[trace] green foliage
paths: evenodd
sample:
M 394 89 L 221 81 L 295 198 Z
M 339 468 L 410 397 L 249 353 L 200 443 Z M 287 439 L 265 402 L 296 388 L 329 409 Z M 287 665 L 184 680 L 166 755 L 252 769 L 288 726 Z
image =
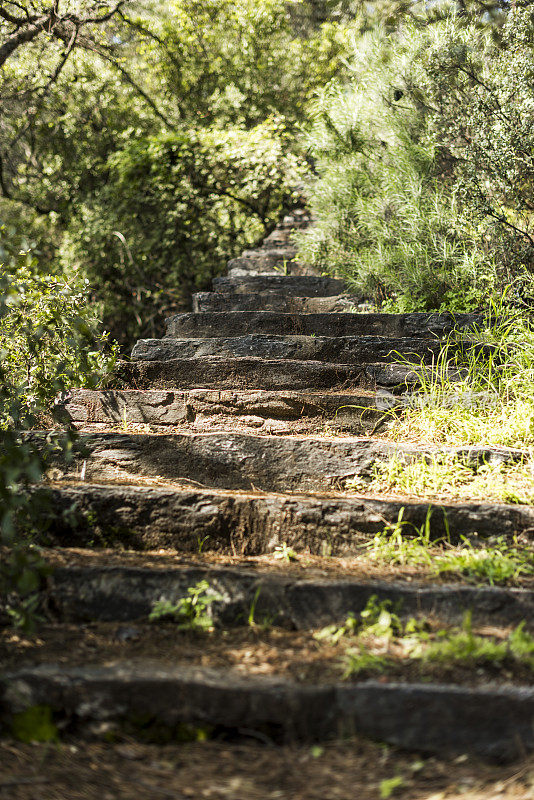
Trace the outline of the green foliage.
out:
M 452 171 L 463 208 L 476 226 L 480 244 L 499 261 L 499 272 L 503 281 L 509 281 L 519 276 L 532 289 L 528 274 L 534 270 L 534 167 L 531 156 L 534 146 L 534 107 L 532 101 L 532 86 L 534 82 L 534 17 L 530 9 L 509 12 L 498 43 L 472 25 L 464 29 L 453 19 L 428 32 L 414 56 L 407 78 L 410 92 L 414 98 L 423 98 L 428 109 L 428 138 L 439 144 L 438 166 L 445 174 Z
M 501 667 L 504 663 L 522 665 L 534 671 L 534 637 L 525 630 L 525 622 L 521 623 L 505 637 L 484 636 L 473 633 L 472 616 L 470 611 L 464 615 L 461 627 L 430 631 L 424 621 L 411 618 L 403 625 L 398 618 L 382 625 L 363 625 L 355 635 L 356 644 L 347 648 L 342 663 L 345 680 L 365 672 L 384 672 L 393 665 L 392 654 L 422 663 L 422 667 L 437 663 L 447 666 L 461 665 L 471 667 L 492 665 Z M 386 613 L 384 603 L 372 598 L 373 606 L 381 611 L 379 619 Z M 375 611 L 371 608 L 371 616 L 375 617 Z
M 173 0 L 159 32 L 160 41 L 153 45 L 176 114 L 182 124 L 255 127 L 271 116 L 283 116 L 290 125 L 305 119 L 307 105 L 315 91 L 328 82 L 339 70 L 342 56 L 346 53 L 347 32 L 340 26 L 328 21 L 305 36 L 298 36 L 293 29 L 288 4 L 282 0 Z
M 162 316 L 179 309 L 189 291 L 199 288 L 224 269 L 226 259 L 241 252 L 246 243 L 253 243 L 266 225 L 274 222 L 293 199 L 295 186 L 302 172 L 299 160 L 287 153 L 287 135 L 280 124 L 266 124 L 246 133 L 238 130 L 163 134 L 134 140 L 110 156 L 106 168 L 108 177 L 105 186 L 85 202 L 70 228 L 63 258 L 69 269 L 75 264 L 86 274 L 103 304 L 105 324 L 123 341 L 133 338 L 137 332 L 153 336 L 161 334 Z
M 285 542 L 280 545 L 274 548 L 274 558 L 277 559 L 282 560 L 288 563 L 298 561 L 298 555 L 294 549 L 290 547 Z
M 165 599 L 161 599 L 155 603 L 149 617 L 149 621 L 158 621 L 162 619 L 171 619 L 177 623 L 178 630 L 186 630 L 208 632 L 213 631 L 213 622 L 211 610 L 212 603 L 222 600 L 220 595 L 212 589 L 207 581 L 201 580 L 194 586 L 188 589 L 187 596 L 179 599 L 177 603 L 173 603 Z
M 404 508 L 400 510 L 398 521 L 377 534 L 367 546 L 368 556 L 373 560 L 380 563 L 409 566 L 424 566 L 434 575 L 456 574 L 478 582 L 493 584 L 504 584 L 516 581 L 521 576 L 534 574 L 534 557 L 529 550 L 515 543 L 511 545 L 501 536 L 490 543 L 486 542 L 476 546 L 465 537 L 461 537 L 461 544 L 455 548 L 451 545 L 448 533 L 444 540 L 431 541 L 428 514 L 426 524 L 418 530 L 402 520 Z
M 534 444 L 534 327 L 532 321 L 521 312 L 503 308 L 508 299 L 506 292 L 499 304 L 490 303 L 490 316 L 485 324 L 465 334 L 456 333 L 445 343 L 430 370 L 426 364 L 411 364 L 419 380 L 420 387 L 412 396 L 405 413 L 391 428 L 390 435 L 395 438 L 416 438 L 431 442 L 449 444 L 489 444 L 526 448 Z M 491 349 L 481 354 L 473 345 L 478 342 L 489 345 Z
M 40 273 L 35 262 L 28 256 L 9 268 L 0 268 L 0 592 L 3 607 L 16 625 L 28 628 L 36 621 L 38 603 L 37 592 L 46 569 L 43 560 L 31 542 L 31 522 L 42 502 L 38 495 L 28 494 L 28 486 L 40 479 L 45 468 L 47 452 L 58 448 L 68 455 L 73 437 L 59 433 L 49 435 L 43 447 L 35 445 L 24 433 L 44 420 L 51 420 L 55 412 L 55 401 L 72 386 L 96 384 L 113 362 L 114 354 L 107 356 L 100 349 L 104 337 L 98 337 L 94 315 L 86 308 L 83 290 L 74 291 L 64 280 Z
M 311 183 L 308 196 L 319 225 L 299 238 L 302 256 L 324 270 L 343 276 L 354 289 L 373 298 L 387 309 L 406 311 L 430 309 L 471 310 L 487 303 L 487 297 L 512 279 L 517 280 L 517 297 L 532 292 L 532 190 L 534 174 L 531 159 L 534 112 L 531 99 L 533 55 L 530 15 L 526 11 L 511 13 L 497 45 L 485 31 L 455 16 L 430 27 L 406 22 L 394 34 L 378 29 L 357 40 L 351 67 L 353 75 L 351 83 L 331 86 L 316 105 L 316 121 L 308 136 L 308 146 L 315 161 L 318 175 Z
M 402 776 L 396 776 L 389 779 L 385 779 L 380 782 L 380 796 L 381 800 L 387 800 L 395 794 L 406 787 L 406 783 Z
M 365 607 L 360 613 L 359 618 L 350 612 L 343 626 L 331 625 L 318 631 L 314 636 L 318 641 L 326 641 L 331 644 L 337 644 L 342 637 L 353 636 L 357 634 L 390 638 L 397 632 L 401 630 L 401 625 L 398 615 L 392 609 L 392 603 L 388 600 L 379 601 L 376 595 L 371 595 Z
M 435 559 L 435 566 L 438 574 L 454 573 L 466 576 L 477 581 L 487 582 L 492 585 L 513 582 L 523 575 L 534 575 L 534 558 L 531 552 L 523 548 L 508 545 L 503 537 L 499 537 L 495 543 L 476 548 L 467 540 L 463 538 L 463 546 L 457 550 L 449 552 Z
M 34 742 L 57 742 L 59 738 L 57 727 L 53 720 L 52 709 L 48 706 L 40 705 L 31 707 L 14 715 L 11 722 L 11 733 L 16 740 L 26 744 Z
M 508 659 L 525 665 L 534 670 L 534 638 L 525 631 L 523 622 L 513 630 L 505 640 L 497 641 L 490 637 L 477 636 L 473 633 L 471 613 L 465 615 L 461 629 L 452 632 L 440 631 L 436 636 L 435 640 L 422 649 L 417 655 L 427 662 L 438 662 L 450 664 L 458 663 L 470 665 L 499 664 Z
M 4 376 L 9 386 L 8 391 L 19 398 L 28 410 L 32 409 L 49 410 L 57 396 L 73 387 L 95 387 L 114 368 L 115 350 L 112 346 L 109 356 L 103 350 L 108 337 L 98 333 L 98 322 L 93 309 L 87 306 L 88 281 L 68 281 L 64 278 L 40 272 L 36 261 L 28 256 L 21 258 L 17 267 L 8 271 L 0 267 L 0 278 L 5 288 L 5 311 L 0 317 L 0 347 Z M 0 421 L 9 422 L 0 415 Z
M 343 660 L 343 678 L 346 679 L 365 673 L 384 673 L 389 665 L 389 661 L 385 656 L 371 652 L 363 643 L 356 648 L 352 648 L 347 651 Z

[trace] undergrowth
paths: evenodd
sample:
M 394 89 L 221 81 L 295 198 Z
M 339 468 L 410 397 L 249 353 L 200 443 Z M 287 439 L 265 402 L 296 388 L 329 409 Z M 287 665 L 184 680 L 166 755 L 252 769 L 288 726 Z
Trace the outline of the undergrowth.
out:
M 531 460 L 522 460 L 518 463 L 483 463 L 479 465 L 471 464 L 463 454 L 437 452 L 408 462 L 394 455 L 386 461 L 373 464 L 370 481 L 365 482 L 358 478 L 347 482 L 346 487 L 350 490 L 363 490 L 372 492 L 389 493 L 397 492 L 429 499 L 468 499 L 523 504 L 530 504 L 534 502 L 534 468 Z
M 317 639 L 328 644 L 338 644 L 343 637 L 350 639 L 341 665 L 345 680 L 365 673 L 383 673 L 400 659 L 419 663 L 422 669 L 433 664 L 452 666 L 456 665 L 472 667 L 489 666 L 498 667 L 515 664 L 534 670 L 534 638 L 526 631 L 524 621 L 503 637 L 478 634 L 473 630 L 471 611 L 465 613 L 461 626 L 432 630 L 426 621 L 411 617 L 404 624 L 388 600 L 380 601 L 376 596 L 372 596 L 358 618 L 351 614 L 345 624 L 339 627 L 329 626 L 316 633 Z
M 420 388 L 411 396 L 405 412 L 391 427 L 389 434 L 394 439 L 450 445 L 463 444 L 488 444 L 522 448 L 534 446 L 534 321 L 522 311 L 507 308 L 507 298 L 512 290 L 510 286 L 499 302 L 491 302 L 485 322 L 465 331 L 455 330 L 444 344 L 435 362 L 430 365 L 409 363 L 419 378 Z M 478 344 L 486 345 L 484 349 L 476 348 Z
M 432 539 L 430 525 L 430 511 L 427 515 L 425 523 L 418 529 L 403 519 L 403 508 L 395 524 L 386 526 L 383 531 L 377 533 L 367 545 L 367 556 L 375 562 L 392 565 L 407 566 L 425 566 L 434 577 L 442 575 L 460 575 L 475 582 L 486 582 L 492 585 L 511 583 L 522 577 L 534 575 L 534 553 L 514 540 L 510 545 L 503 536 L 487 542 L 476 544 L 462 536 L 458 545 L 452 544 L 447 524 L 445 536 L 436 540 Z

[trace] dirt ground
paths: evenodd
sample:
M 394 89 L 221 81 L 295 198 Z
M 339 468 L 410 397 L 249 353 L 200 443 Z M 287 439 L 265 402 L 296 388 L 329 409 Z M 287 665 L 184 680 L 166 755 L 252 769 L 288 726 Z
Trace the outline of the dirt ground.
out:
M 357 643 L 353 637 L 343 637 L 335 644 L 315 638 L 313 631 L 290 631 L 274 627 L 245 627 L 209 632 L 181 631 L 171 622 L 149 623 L 143 621 L 136 623 L 47 624 L 40 626 L 37 635 L 28 636 L 11 629 L 0 630 L 0 670 L 15 671 L 24 666 L 53 663 L 67 667 L 111 664 L 119 662 L 133 663 L 156 659 L 160 665 L 171 667 L 182 664 L 238 671 L 241 675 L 278 677 L 302 683 L 337 683 L 343 680 L 346 650 Z M 521 664 L 510 658 L 501 663 L 491 661 L 484 663 L 425 662 L 407 658 L 401 642 L 379 638 L 367 643 L 372 651 L 386 658 L 388 663 L 383 672 L 363 671 L 349 679 L 353 682 L 377 677 L 381 681 L 432 682 L 477 686 L 509 684 L 531 686 L 533 673 L 528 664 Z M 487 626 L 474 632 L 500 639 L 507 634 L 508 629 Z
M 534 759 L 504 766 L 489 765 L 464 756 L 452 760 L 421 757 L 359 739 L 314 747 L 276 747 L 244 739 L 234 742 L 211 742 L 160 746 L 141 744 L 126 740 L 109 744 L 77 741 L 55 744 L 24 745 L 6 740 L 0 742 L 0 798 L 7 800 L 168 800 L 385 800 L 389 797 L 407 800 L 532 800 L 534 796 Z
M 181 553 L 177 550 L 162 549 L 155 551 L 114 550 L 110 548 L 64 548 L 40 548 L 43 557 L 52 567 L 67 566 L 135 567 L 155 569 L 166 569 L 182 566 L 194 566 L 204 568 L 214 566 L 244 569 L 261 574 L 274 574 L 288 578 L 312 580 L 316 579 L 393 580 L 399 583 L 448 584 L 483 583 L 457 573 L 437 574 L 426 565 L 410 565 L 388 564 L 373 561 L 367 554 L 367 550 L 363 546 L 361 555 L 345 557 L 316 556 L 305 553 L 296 553 L 289 548 L 289 557 L 282 552 L 257 556 L 226 555 L 209 552 L 199 554 Z M 534 576 L 526 574 L 509 581 L 508 585 L 529 590 L 534 590 Z M 437 546 L 428 553 L 439 555 L 442 551 Z

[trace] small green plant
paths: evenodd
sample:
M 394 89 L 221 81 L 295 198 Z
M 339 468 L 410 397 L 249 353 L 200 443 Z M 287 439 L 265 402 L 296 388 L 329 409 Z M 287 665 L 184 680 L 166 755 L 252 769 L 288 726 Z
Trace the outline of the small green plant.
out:
M 28 744 L 34 742 L 57 742 L 59 738 L 57 727 L 53 719 L 52 709 L 48 706 L 42 705 L 36 705 L 14 715 L 11 722 L 11 732 L 14 738 L 19 741 Z
M 355 641 L 346 651 L 341 663 L 344 678 L 348 679 L 364 672 L 385 672 L 393 663 L 389 654 L 401 655 L 409 661 L 418 661 L 423 667 L 428 664 L 480 666 L 491 665 L 499 666 L 506 662 L 520 664 L 534 671 L 534 637 L 526 631 L 524 621 L 505 637 L 478 635 L 473 631 L 471 611 L 466 612 L 460 628 L 443 629 L 432 631 L 426 620 L 412 617 L 403 625 L 397 615 L 391 612 L 391 604 L 372 597 L 358 620 L 352 614 L 344 627 L 327 627 L 315 635 L 317 639 L 336 645 L 343 636 L 353 636 Z
M 534 574 L 534 557 L 530 551 L 515 544 L 509 545 L 504 538 L 500 537 L 492 543 L 475 546 L 465 537 L 461 536 L 461 546 L 455 547 L 451 546 L 448 525 L 445 517 L 446 537 L 436 540 L 431 540 L 430 522 L 431 508 L 427 514 L 425 524 L 418 529 L 403 520 L 403 509 L 400 510 L 397 523 L 385 527 L 383 531 L 378 533 L 367 546 L 369 557 L 376 561 L 389 564 L 425 566 L 435 575 L 454 573 L 474 580 L 495 584 L 515 581 L 522 576 Z
M 385 656 L 373 653 L 364 645 L 360 644 L 357 648 L 348 649 L 342 661 L 343 673 L 343 678 L 346 679 L 356 676 L 362 673 L 382 673 L 386 671 L 390 662 Z
M 429 499 L 462 498 L 524 504 L 532 504 L 534 500 L 533 480 L 534 472 L 534 462 L 525 454 L 522 459 L 498 463 L 471 463 L 464 453 L 443 451 L 430 453 L 407 461 L 395 455 L 385 461 L 375 463 L 372 468 L 370 482 L 356 478 L 346 482 L 345 487 L 351 491 L 397 492 Z
M 339 626 L 334 624 L 325 627 L 315 633 L 313 637 L 320 641 L 325 641 L 333 645 L 337 644 L 344 637 L 359 635 L 392 638 L 402 627 L 398 616 L 393 609 L 393 603 L 388 599 L 380 601 L 376 595 L 371 595 L 365 607 L 360 613 L 359 618 L 353 613 L 349 613 L 343 625 Z
M 155 602 L 149 617 L 150 622 L 158 621 L 162 619 L 171 619 L 175 621 L 179 630 L 186 630 L 210 632 L 214 630 L 211 608 L 213 603 L 222 600 L 222 596 L 213 590 L 207 581 L 201 580 L 194 586 L 188 588 L 186 597 L 180 598 L 177 603 L 173 603 L 163 598 Z
M 430 525 L 433 509 L 429 506 L 424 524 L 419 529 L 403 519 L 405 508 L 401 508 L 396 522 L 391 525 L 386 525 L 383 530 L 375 535 L 372 541 L 366 545 L 369 555 L 373 560 L 397 565 L 417 564 L 430 565 L 432 559 L 429 550 L 433 543 L 431 537 L 431 529 Z M 444 521 L 447 539 L 449 536 L 447 517 L 444 513 Z
M 501 536 L 494 545 L 487 545 L 475 548 L 466 538 L 462 537 L 463 544 L 461 548 L 446 553 L 435 560 L 436 571 L 441 574 L 452 572 L 477 580 L 487 581 L 491 584 L 507 583 L 516 580 L 523 575 L 534 575 L 534 557 L 530 551 L 516 546 L 509 546 Z
M 396 776 L 389 779 L 385 779 L 381 781 L 379 789 L 380 791 L 380 800 L 387 800 L 399 791 L 405 788 L 406 784 L 404 778 L 401 776 Z
M 436 634 L 436 638 L 425 647 L 413 653 L 414 657 L 419 657 L 428 662 L 456 663 L 469 664 L 499 663 L 504 660 L 508 652 L 506 641 L 498 642 L 490 638 L 474 635 L 472 628 L 472 612 L 466 612 L 461 629 L 454 632 L 440 631 Z
M 353 613 L 349 613 L 344 624 L 340 626 L 334 625 L 327 626 L 314 634 L 314 638 L 320 641 L 325 641 L 333 645 L 337 644 L 342 637 L 351 636 L 356 634 L 360 626 L 360 622 Z
M 124 432 L 128 432 L 130 428 L 130 422 L 128 419 L 128 410 L 125 405 L 121 413 L 121 418 L 120 429 Z
M 285 543 L 282 544 L 274 548 L 274 558 L 279 560 L 283 560 L 288 563 L 292 562 L 296 562 L 298 559 L 298 555 L 295 550 L 294 550 Z
M 387 599 L 380 601 L 376 595 L 372 595 L 365 608 L 360 614 L 361 620 L 361 633 L 366 636 L 383 637 L 390 639 L 402 630 L 401 622 L 398 615 L 393 610 L 393 602 Z

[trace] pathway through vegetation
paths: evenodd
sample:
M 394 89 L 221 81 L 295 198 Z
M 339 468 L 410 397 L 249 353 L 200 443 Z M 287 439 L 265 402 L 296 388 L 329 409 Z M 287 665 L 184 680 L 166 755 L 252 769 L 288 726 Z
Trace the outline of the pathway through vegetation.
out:
M 214 280 L 213 292 L 196 295 L 193 313 L 168 318 L 165 337 L 137 342 L 131 361 L 119 364 L 113 389 L 73 391 L 64 409 L 81 432 L 71 461 L 56 460 L 41 491 L 52 498 L 44 557 L 54 568 L 42 597 L 46 619 L 35 639 L 4 630 L 1 648 L 8 672 L 0 680 L 3 719 L 20 740 L 69 741 L 57 751 L 44 743 L 39 766 L 31 765 L 24 745 L 1 746 L 8 773 L 0 778 L 0 797 L 99 797 L 383 797 L 532 797 L 532 769 L 478 767 L 475 758 L 514 761 L 534 749 L 533 637 L 534 584 L 528 547 L 534 528 L 534 508 L 457 500 L 433 501 L 376 494 L 377 480 L 393 459 L 405 465 L 432 459 L 434 450 L 381 436 L 384 421 L 417 387 L 419 377 L 408 361 L 433 364 L 451 330 L 466 330 L 478 321 L 473 314 L 370 314 L 335 281 L 295 262 L 290 232 L 309 223 L 305 212 L 294 212 L 258 248 L 229 263 L 228 276 Z M 482 463 L 517 464 L 525 456 L 517 449 L 480 447 L 450 452 L 474 470 Z M 94 763 L 99 778 L 82 789 L 67 782 L 70 766 L 79 774 L 80 747 Z M 401 755 L 368 739 L 427 755 Z M 143 790 L 130 788 L 124 764 Z M 354 737 L 349 744 L 327 744 L 344 737 Z

